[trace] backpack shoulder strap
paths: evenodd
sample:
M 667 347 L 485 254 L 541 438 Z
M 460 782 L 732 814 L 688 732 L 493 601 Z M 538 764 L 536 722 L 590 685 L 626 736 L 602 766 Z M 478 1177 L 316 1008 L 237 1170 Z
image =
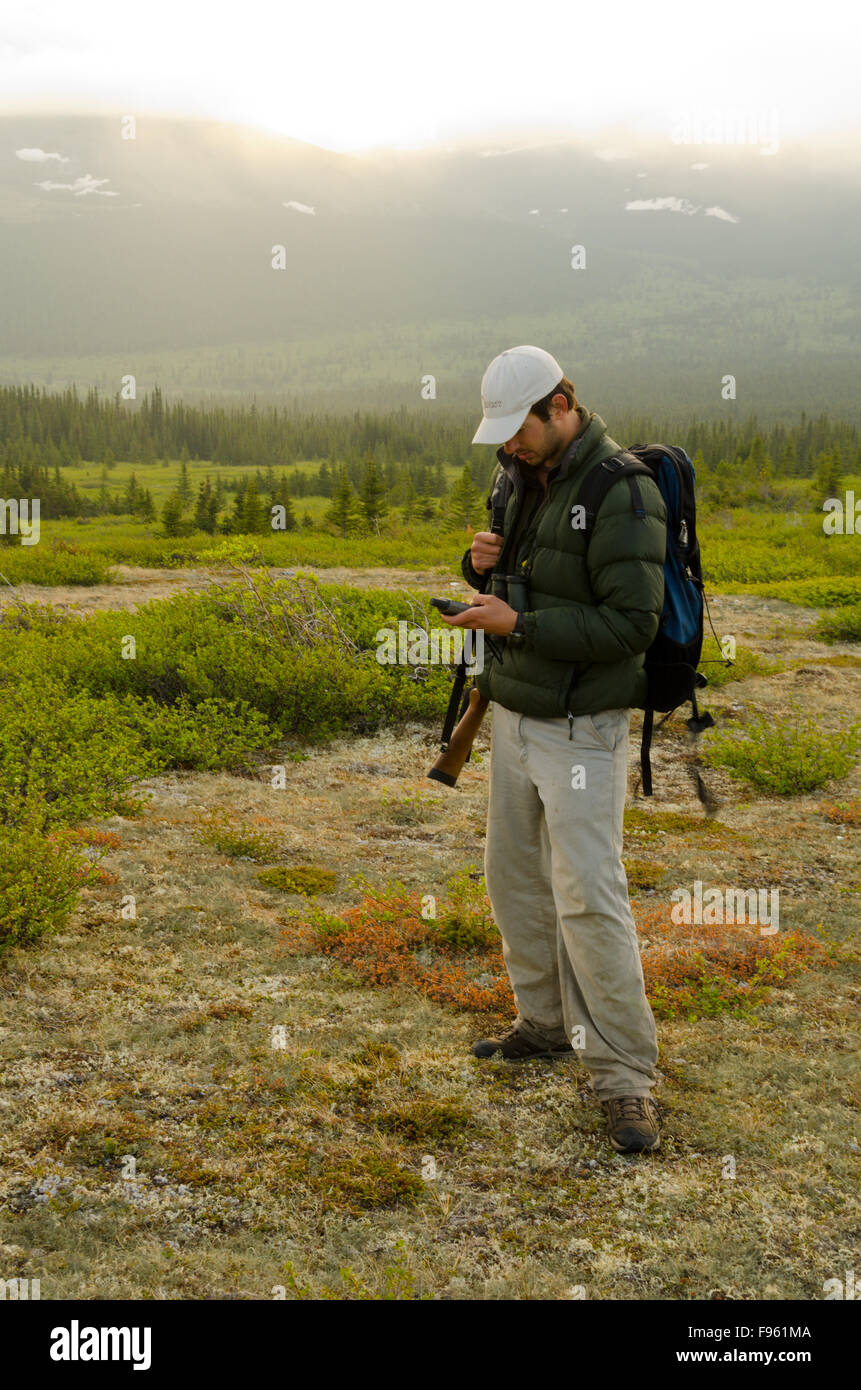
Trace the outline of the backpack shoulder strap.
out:
M 600 507 L 613 484 L 621 477 L 627 478 L 635 515 L 644 519 L 645 513 L 639 488 L 635 479 L 639 475 L 655 478 L 652 469 L 629 450 L 623 450 L 617 454 L 594 465 L 585 478 L 578 493 L 577 503 L 584 507 L 586 516 L 585 530 L 587 543 L 591 535 Z
M 627 478 L 635 516 L 646 517 L 636 476 L 648 476 L 654 480 L 655 473 L 644 461 L 628 450 L 623 451 L 595 465 L 586 476 L 578 494 L 578 503 L 586 509 L 586 539 L 588 544 L 599 510 L 609 490 L 620 477 Z M 647 707 L 644 712 L 640 757 L 644 794 L 648 796 L 652 795 L 652 784 L 650 750 L 653 728 L 654 709 Z

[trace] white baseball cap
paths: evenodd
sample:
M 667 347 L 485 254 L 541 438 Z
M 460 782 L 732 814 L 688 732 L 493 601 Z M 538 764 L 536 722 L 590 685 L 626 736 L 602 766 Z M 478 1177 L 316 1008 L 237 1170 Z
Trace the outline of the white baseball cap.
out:
M 503 351 L 490 363 L 482 380 L 481 391 L 483 418 L 471 443 L 501 445 L 508 441 L 520 428 L 533 405 L 542 399 L 563 380 L 564 372 L 551 354 L 535 346 L 523 345 Z

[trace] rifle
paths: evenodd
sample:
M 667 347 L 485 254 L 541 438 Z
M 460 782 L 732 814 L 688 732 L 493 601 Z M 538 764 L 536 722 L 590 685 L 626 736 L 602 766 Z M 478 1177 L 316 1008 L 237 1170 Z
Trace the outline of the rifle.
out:
M 428 777 L 453 788 L 462 769 L 469 759 L 472 746 L 489 704 L 475 686 L 466 692 L 466 660 L 463 656 L 457 668 L 442 733 L 441 753 L 428 773 Z M 505 505 L 498 493 L 491 501 L 491 533 L 503 536 Z M 484 593 L 493 572 L 493 567 L 484 574 L 479 592 Z

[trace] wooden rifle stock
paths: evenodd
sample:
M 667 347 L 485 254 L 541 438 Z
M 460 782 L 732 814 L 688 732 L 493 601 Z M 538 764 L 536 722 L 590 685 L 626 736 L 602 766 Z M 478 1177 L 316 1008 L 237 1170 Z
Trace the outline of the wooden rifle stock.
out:
M 478 692 L 477 687 L 473 687 L 469 694 L 468 705 L 443 746 L 443 750 L 428 773 L 428 777 L 451 787 L 456 785 L 457 779 L 470 754 L 473 743 L 490 702 Z M 489 500 L 491 511 L 491 533 L 502 536 L 506 505 L 496 490 Z M 443 733 L 443 738 L 454 719 L 464 682 L 466 667 L 461 663 Z M 493 571 L 488 571 L 483 577 L 479 592 L 485 592 Z
M 488 700 L 474 686 L 470 692 L 468 707 L 454 729 L 445 749 L 440 755 L 428 773 L 428 777 L 451 787 L 455 786 L 459 775 L 467 759 L 489 704 Z

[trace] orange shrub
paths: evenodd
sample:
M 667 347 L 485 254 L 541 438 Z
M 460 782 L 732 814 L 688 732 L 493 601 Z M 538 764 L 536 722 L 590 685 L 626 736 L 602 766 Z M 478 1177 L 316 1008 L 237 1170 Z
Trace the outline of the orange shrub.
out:
M 762 936 L 758 925 L 742 923 L 675 923 L 666 904 L 643 915 L 638 928 L 642 940 L 641 952 L 646 989 L 655 1012 L 669 1018 L 681 1012 L 691 1017 L 729 1012 L 743 1013 L 766 996 L 769 986 L 779 986 L 814 960 L 824 963 L 828 950 L 816 939 L 801 931 Z
M 317 906 L 282 934 L 290 950 L 319 950 L 351 967 L 361 979 L 378 986 L 409 985 L 435 1001 L 500 1021 L 508 1020 L 516 1010 L 489 904 L 482 888 L 470 882 L 468 871 L 450 882 L 450 897 L 436 903 L 436 917 L 428 920 L 421 915 L 422 898 L 399 884 L 375 889 L 366 883 L 363 901 L 335 916 Z M 676 924 L 668 904 L 643 914 L 639 929 L 643 939 L 642 956 L 647 992 L 655 1012 L 666 1017 L 681 1013 L 692 1017 L 728 1012 L 743 1013 L 812 960 L 824 961 L 827 949 L 812 937 L 800 932 L 761 936 L 756 925 Z M 471 950 L 459 945 L 465 934 L 478 942 Z M 460 931 L 452 935 L 450 922 L 457 921 Z

